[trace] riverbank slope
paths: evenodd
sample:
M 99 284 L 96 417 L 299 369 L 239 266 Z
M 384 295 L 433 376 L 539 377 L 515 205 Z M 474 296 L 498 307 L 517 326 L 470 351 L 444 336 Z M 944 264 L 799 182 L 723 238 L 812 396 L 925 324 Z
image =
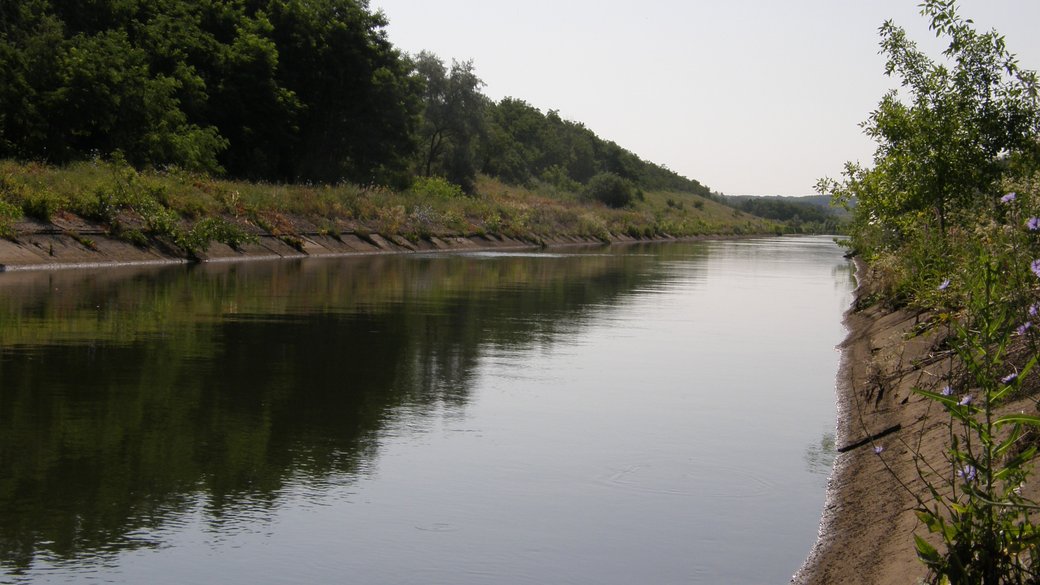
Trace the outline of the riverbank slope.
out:
M 798 231 L 801 227 L 756 217 L 726 205 L 718 198 L 678 192 L 644 192 L 628 205 L 616 208 L 540 183 L 527 187 L 507 184 L 490 177 L 480 177 L 475 195 L 467 195 L 439 178 L 425 179 L 408 190 L 394 191 L 383 187 L 348 185 L 283 185 L 226 180 L 174 170 L 140 171 L 114 162 L 90 161 L 59 167 L 0 160 L 0 263 L 5 269 L 228 260 L 466 249 L 496 249 L 697 238 L 705 236 L 767 235 Z
M 917 309 L 893 309 L 872 301 L 875 296 L 870 271 L 864 263 L 857 261 L 858 285 L 853 304 L 844 317 L 848 335 L 840 347 L 842 354 L 837 386 L 838 421 L 836 446 L 839 450 L 830 481 L 818 541 L 801 570 L 791 580 L 800 585 L 865 585 L 912 584 L 928 576 L 925 566 L 915 556 L 914 533 L 938 545 L 914 513 L 918 498 L 931 500 L 918 471 L 918 461 L 949 467 L 946 458 L 950 438 L 949 417 L 935 402 L 913 393 L 914 388 L 938 392 L 951 365 L 941 329 L 924 326 L 935 314 Z M 1000 412 L 1036 412 L 1035 399 L 1025 396 L 1005 403 Z M 1026 486 L 1026 491 L 1035 499 L 1036 486 Z
M 929 355 L 933 342 L 926 338 L 907 343 L 904 338 L 922 316 L 910 310 L 888 311 L 881 304 L 862 308 L 863 299 L 869 297 L 869 284 L 865 278 L 865 265 L 857 262 L 857 276 L 860 283 L 853 302 L 844 319 L 848 334 L 840 347 L 842 354 L 837 387 L 838 419 L 836 444 L 839 449 L 830 481 L 818 541 L 801 570 L 792 581 L 801 585 L 913 583 L 926 572 L 915 558 L 912 535 L 918 528 L 912 509 L 915 503 L 909 493 L 901 488 L 897 478 L 907 474 L 905 440 L 915 444 L 915 423 L 929 405 L 910 394 L 910 389 L 928 375 L 923 371 L 906 367 Z M 867 438 L 888 432 L 872 442 Z M 882 449 L 881 455 L 874 452 L 877 446 Z
M 219 242 L 213 242 L 189 258 L 182 251 L 158 239 L 151 239 L 143 243 L 133 243 L 114 237 L 103 227 L 70 216 L 47 223 L 28 221 L 18 222 L 18 238 L 0 239 L 0 272 L 30 270 L 183 263 L 192 261 L 213 262 L 291 258 L 344 256 L 367 254 L 478 250 L 508 250 L 529 249 L 547 246 L 588 245 L 607 243 L 594 238 L 564 235 L 537 240 L 488 235 L 426 237 L 410 239 L 397 235 L 354 233 L 331 234 L 315 230 L 299 230 L 293 240 L 263 232 L 254 234 L 252 240 L 233 247 Z M 612 237 L 611 242 L 632 242 L 640 240 L 621 235 Z

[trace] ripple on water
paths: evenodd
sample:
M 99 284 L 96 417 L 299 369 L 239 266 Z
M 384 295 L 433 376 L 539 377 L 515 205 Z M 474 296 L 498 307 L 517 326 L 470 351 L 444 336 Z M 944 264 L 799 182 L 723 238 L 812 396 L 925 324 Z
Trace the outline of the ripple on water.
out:
M 612 489 L 618 489 L 636 493 L 671 496 L 685 496 L 709 499 L 743 499 L 760 497 L 775 489 L 775 484 L 764 475 L 738 465 L 727 465 L 721 463 L 689 460 L 681 463 L 642 462 L 614 470 L 598 478 L 596 483 Z

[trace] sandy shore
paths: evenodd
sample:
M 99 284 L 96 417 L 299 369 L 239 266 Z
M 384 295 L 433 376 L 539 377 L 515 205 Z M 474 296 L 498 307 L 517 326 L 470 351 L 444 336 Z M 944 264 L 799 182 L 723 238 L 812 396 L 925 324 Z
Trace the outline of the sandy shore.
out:
M 914 514 L 917 496 L 927 500 L 926 486 L 919 477 L 914 460 L 915 453 L 936 465 L 949 467 L 945 457 L 949 438 L 948 415 L 932 402 L 911 392 L 914 387 L 936 391 L 947 383 L 941 378 L 951 368 L 950 358 L 938 351 L 941 340 L 936 332 L 920 335 L 915 328 L 931 316 L 927 313 L 911 310 L 891 310 L 879 305 L 857 308 L 870 291 L 870 279 L 863 264 L 856 262 L 860 284 L 852 308 L 844 315 L 848 334 L 841 347 L 842 355 L 837 388 L 838 413 L 837 444 L 839 452 L 830 481 L 817 544 L 792 582 L 800 584 L 912 584 L 928 576 L 925 567 L 916 557 L 913 536 L 915 532 L 937 544 Z M 1035 411 L 1036 406 L 1030 397 L 1003 406 L 1002 411 Z
M 925 575 L 924 567 L 915 558 L 912 535 L 918 527 L 912 511 L 915 503 L 909 492 L 901 488 L 897 477 L 908 473 L 904 441 L 914 445 L 918 429 L 915 422 L 927 405 L 909 392 L 926 374 L 921 370 L 907 371 L 907 366 L 931 352 L 931 342 L 924 338 L 907 344 L 903 337 L 920 319 L 920 315 L 904 311 L 886 312 L 880 305 L 857 311 L 856 306 L 867 292 L 861 277 L 853 307 L 844 315 L 848 334 L 841 347 L 842 355 L 837 387 L 838 405 L 837 447 L 847 451 L 838 453 L 830 482 L 818 541 L 803 567 L 791 582 L 802 584 L 855 584 L 912 583 Z M 892 431 L 873 442 L 863 440 Z M 863 276 L 863 265 L 858 265 L 857 275 Z M 881 455 L 875 454 L 875 445 L 883 448 Z M 886 464 L 897 473 L 889 473 Z

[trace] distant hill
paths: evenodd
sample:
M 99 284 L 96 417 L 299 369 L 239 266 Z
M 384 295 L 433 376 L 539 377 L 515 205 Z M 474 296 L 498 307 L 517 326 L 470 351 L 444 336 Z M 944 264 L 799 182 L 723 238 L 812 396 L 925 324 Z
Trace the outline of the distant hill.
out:
M 723 196 L 725 204 L 747 213 L 766 219 L 784 222 L 800 233 L 842 233 L 844 224 L 848 221 L 849 213 L 842 209 L 831 207 L 827 196 L 788 197 L 778 196 L 744 196 Z
M 851 216 L 844 208 L 831 206 L 831 197 L 824 195 L 816 195 L 789 197 L 776 195 L 768 196 L 742 195 L 728 195 L 724 198 L 731 206 L 756 215 L 773 219 L 789 219 L 793 217 L 801 217 L 805 221 L 819 221 L 831 217 L 840 220 L 846 220 Z

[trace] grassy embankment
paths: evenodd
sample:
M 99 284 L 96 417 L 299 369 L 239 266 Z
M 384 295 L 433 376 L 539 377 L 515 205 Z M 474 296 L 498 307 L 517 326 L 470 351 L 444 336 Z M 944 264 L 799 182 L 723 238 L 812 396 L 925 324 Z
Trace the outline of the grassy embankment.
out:
M 385 188 L 350 185 L 284 185 L 225 180 L 181 171 L 137 171 L 123 164 L 95 161 L 60 167 L 0 160 L 0 235 L 16 240 L 32 221 L 50 223 L 65 219 L 83 219 L 109 237 L 142 246 L 159 244 L 191 258 L 216 241 L 236 248 L 263 235 L 272 235 L 302 251 L 302 239 L 309 234 L 337 237 L 342 235 L 402 237 L 414 242 L 433 237 L 470 236 L 508 237 L 535 244 L 563 237 L 609 242 L 628 238 L 645 239 L 724 235 L 782 233 L 784 225 L 750 215 L 708 198 L 682 193 L 648 192 L 627 208 L 615 209 L 583 199 L 580 195 L 553 189 L 515 186 L 481 176 L 475 196 L 466 196 L 456 187 L 440 179 L 421 179 L 408 191 L 395 192 Z M 80 238 L 89 247 L 91 239 Z

